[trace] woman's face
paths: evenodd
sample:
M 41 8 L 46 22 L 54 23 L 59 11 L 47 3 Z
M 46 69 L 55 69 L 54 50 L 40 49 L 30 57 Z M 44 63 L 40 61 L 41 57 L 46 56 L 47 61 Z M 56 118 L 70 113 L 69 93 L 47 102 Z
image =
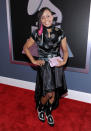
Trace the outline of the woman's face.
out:
M 49 10 L 45 10 L 42 16 L 41 17 L 41 21 L 44 26 L 48 27 L 52 25 L 53 21 L 53 16 Z

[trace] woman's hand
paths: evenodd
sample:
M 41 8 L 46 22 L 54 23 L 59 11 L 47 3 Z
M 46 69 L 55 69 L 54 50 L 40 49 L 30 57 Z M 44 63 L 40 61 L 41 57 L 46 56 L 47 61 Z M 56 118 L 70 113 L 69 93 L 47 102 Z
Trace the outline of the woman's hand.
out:
M 56 67 L 60 67 L 65 65 L 67 63 L 64 61 L 62 61 L 58 59 L 57 58 L 58 64 Z
M 45 63 L 45 61 L 43 60 L 33 60 L 32 63 L 39 66 L 43 66 Z

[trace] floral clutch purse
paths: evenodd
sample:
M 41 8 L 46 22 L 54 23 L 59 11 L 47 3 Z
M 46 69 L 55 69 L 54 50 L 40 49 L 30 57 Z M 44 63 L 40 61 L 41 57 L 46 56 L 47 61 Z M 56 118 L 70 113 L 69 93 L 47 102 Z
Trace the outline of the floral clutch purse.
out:
M 58 65 L 58 61 L 57 60 L 63 61 L 63 59 L 59 56 L 57 57 L 49 58 L 49 62 L 51 67 L 57 66 Z

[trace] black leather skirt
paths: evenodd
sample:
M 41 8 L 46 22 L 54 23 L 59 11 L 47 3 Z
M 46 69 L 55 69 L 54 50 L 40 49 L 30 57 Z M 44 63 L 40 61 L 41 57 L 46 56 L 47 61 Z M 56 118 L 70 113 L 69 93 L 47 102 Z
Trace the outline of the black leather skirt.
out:
M 59 100 L 59 99 L 63 94 L 67 93 L 67 87 L 66 83 L 65 78 L 63 67 L 50 67 L 50 66 L 49 62 L 46 62 L 45 65 L 42 66 L 38 68 L 37 73 L 36 84 L 35 93 L 36 107 L 37 107 L 39 102 L 41 98 L 41 97 L 46 95 L 46 93 L 50 92 L 55 91 L 55 99 L 53 107 L 54 106 L 53 108 L 56 108 L 58 104 Z

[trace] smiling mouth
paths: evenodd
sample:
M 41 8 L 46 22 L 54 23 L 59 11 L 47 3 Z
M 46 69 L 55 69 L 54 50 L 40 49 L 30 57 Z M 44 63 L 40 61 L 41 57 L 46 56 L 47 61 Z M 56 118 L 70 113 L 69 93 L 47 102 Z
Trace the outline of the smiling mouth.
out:
M 46 23 L 44 24 L 46 25 L 50 25 L 52 23 L 48 22 Z

